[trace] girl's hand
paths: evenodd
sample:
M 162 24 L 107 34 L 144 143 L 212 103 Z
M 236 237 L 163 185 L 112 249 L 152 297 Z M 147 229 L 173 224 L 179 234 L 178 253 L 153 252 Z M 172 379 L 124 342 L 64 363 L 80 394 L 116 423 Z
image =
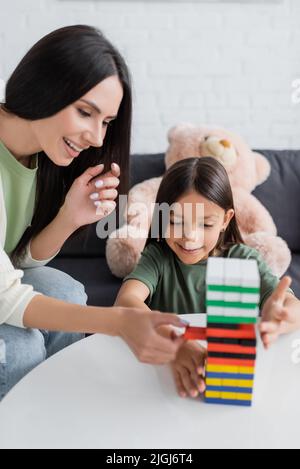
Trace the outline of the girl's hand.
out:
M 208 351 L 196 342 L 192 341 L 186 341 L 180 348 L 175 360 L 172 364 L 172 370 L 178 392 L 181 397 L 185 397 L 189 396 L 194 398 L 205 391 L 205 363 Z
M 292 326 L 299 319 L 286 305 L 286 293 L 291 284 L 291 277 L 285 276 L 280 281 L 277 287 L 265 303 L 262 312 L 262 321 L 259 328 L 264 346 L 267 349 L 278 339 L 279 335 L 286 333 L 289 326 Z
M 118 326 L 119 335 L 128 345 L 139 360 L 144 363 L 159 364 L 164 364 L 172 362 L 175 358 L 179 348 L 183 342 L 183 338 L 179 337 L 175 338 L 164 338 L 158 331 L 159 327 L 163 325 L 172 325 L 181 328 L 186 326 L 176 314 L 162 313 L 155 311 L 149 311 L 141 309 L 129 308 L 120 308 L 120 322 Z
M 82 226 L 94 223 L 109 215 L 116 208 L 116 204 L 115 200 L 118 196 L 117 188 L 119 184 L 120 169 L 118 165 L 113 163 L 110 171 L 99 177 L 103 171 L 104 164 L 89 168 L 79 177 L 75 180 L 67 194 L 65 201 L 61 209 L 64 219 L 76 229 Z

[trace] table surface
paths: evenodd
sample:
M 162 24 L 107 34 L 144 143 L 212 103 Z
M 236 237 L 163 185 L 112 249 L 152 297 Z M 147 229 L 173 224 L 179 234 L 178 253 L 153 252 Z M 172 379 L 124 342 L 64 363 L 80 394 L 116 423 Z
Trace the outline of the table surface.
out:
M 282 338 L 266 353 L 259 344 L 253 408 L 246 408 L 205 404 L 199 399 L 183 399 L 177 396 L 169 366 L 153 366 L 139 363 L 122 340 L 100 335 L 91 336 L 55 355 L 39 366 L 18 383 L 0 404 L 0 448 L 107 448 L 111 449 L 138 448 L 253 448 L 300 447 L 300 438 L 298 426 L 300 419 L 300 352 L 300 332 Z M 203 315 L 186 315 L 192 324 L 202 326 L 205 320 Z

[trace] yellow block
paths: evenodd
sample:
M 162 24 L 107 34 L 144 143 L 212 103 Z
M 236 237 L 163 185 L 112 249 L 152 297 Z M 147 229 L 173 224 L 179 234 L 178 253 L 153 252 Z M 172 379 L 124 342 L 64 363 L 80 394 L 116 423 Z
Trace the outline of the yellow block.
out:
M 207 378 L 206 380 L 206 384 L 212 386 L 223 386 L 234 387 L 249 388 L 253 388 L 254 384 L 254 380 L 241 380 L 223 379 Z
M 216 365 L 208 364 L 207 366 L 207 370 L 208 372 L 229 373 L 251 374 L 253 374 L 254 376 L 255 371 L 255 367 L 240 367 L 234 366 L 220 365 Z
M 206 380 L 206 384 L 208 385 L 215 386 L 223 386 L 223 380 L 221 379 L 207 378 Z
M 206 391 L 206 394 L 205 394 L 207 398 L 212 398 L 230 400 L 238 400 L 251 401 L 252 399 L 252 394 L 232 393 L 213 391 Z

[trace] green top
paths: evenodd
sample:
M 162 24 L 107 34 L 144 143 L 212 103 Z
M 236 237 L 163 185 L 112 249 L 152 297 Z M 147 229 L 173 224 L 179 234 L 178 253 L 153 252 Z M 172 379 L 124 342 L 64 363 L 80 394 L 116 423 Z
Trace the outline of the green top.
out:
M 8 256 L 14 250 L 25 231 L 30 224 L 34 213 L 36 189 L 37 171 L 37 159 L 36 157 L 34 169 L 30 169 L 21 164 L 17 160 L 4 145 L 0 140 L 0 173 L 3 189 L 7 220 L 6 235 L 4 249 Z
M 205 300 L 206 296 L 206 275 L 207 259 L 192 265 L 188 265 L 181 262 L 174 252 L 169 247 L 164 241 L 159 243 L 153 242 L 146 247 L 135 270 L 123 280 L 135 279 L 144 283 L 150 289 L 150 294 L 145 303 L 153 310 L 158 310 L 164 312 L 173 312 L 179 314 L 202 313 L 206 312 Z M 267 265 L 262 258 L 258 251 L 242 244 L 232 246 L 227 252 L 224 257 L 246 259 L 253 259 L 257 260 L 259 270 L 261 279 L 261 288 L 260 309 L 279 283 L 278 277 L 274 276 Z

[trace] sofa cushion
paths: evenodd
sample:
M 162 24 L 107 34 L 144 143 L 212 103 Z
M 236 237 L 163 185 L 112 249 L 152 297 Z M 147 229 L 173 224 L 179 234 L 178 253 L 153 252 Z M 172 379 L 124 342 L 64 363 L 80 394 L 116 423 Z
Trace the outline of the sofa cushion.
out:
M 84 285 L 88 296 L 88 304 L 98 306 L 111 306 L 113 305 L 122 282 L 120 279 L 118 279 L 112 275 L 107 265 L 105 258 L 101 257 L 96 257 L 94 258 L 84 258 L 78 259 L 72 258 L 68 259 L 56 258 L 49 264 L 53 267 L 63 271 L 74 277 Z M 300 254 L 293 254 L 291 264 L 288 273 L 293 278 L 292 288 L 297 297 L 300 298 Z
M 277 227 L 279 236 L 286 240 L 291 250 L 295 252 L 300 252 L 300 196 L 300 151 L 258 150 L 265 155 L 270 162 L 271 166 L 271 173 L 267 181 L 263 184 L 257 187 L 253 194 L 257 197 L 270 212 Z M 65 244 L 58 257 L 84 257 L 105 256 L 106 239 L 98 239 L 96 232 L 96 223 L 86 229 L 75 236 L 71 237 Z M 149 178 L 161 176 L 165 172 L 164 158 L 164 154 L 159 154 L 133 155 L 131 161 L 131 170 L 130 187 Z
M 257 187 L 253 193 L 270 212 L 277 227 L 278 233 L 288 244 L 292 252 L 300 252 L 300 157 L 300 151 L 281 151 L 263 150 L 262 152 L 269 161 L 271 165 L 271 173 L 267 181 L 263 184 Z
M 288 272 L 293 278 L 292 287 L 296 295 L 300 298 L 300 241 L 299 237 L 300 231 L 300 196 L 300 151 L 273 151 L 261 151 L 271 163 L 272 169 L 269 179 L 255 190 L 254 194 L 266 207 L 271 213 L 277 226 L 279 235 L 285 239 L 293 251 L 292 262 Z M 96 237 L 96 225 L 91 225 L 87 230 L 68 240 L 61 252 L 49 265 L 66 272 L 84 284 L 89 298 L 88 303 L 94 305 L 112 306 L 114 302 L 118 291 L 122 282 L 111 274 L 105 259 L 105 249 L 106 241 Z M 154 155 L 136 155 L 132 156 L 131 173 L 131 186 L 149 178 L 161 176 L 164 172 L 164 154 Z
M 86 292 L 88 296 L 88 304 L 96 306 L 112 306 L 114 302 L 122 282 L 111 274 L 104 257 L 84 258 L 59 258 L 57 257 L 52 260 L 49 266 L 65 272 L 82 283 L 85 287 Z

